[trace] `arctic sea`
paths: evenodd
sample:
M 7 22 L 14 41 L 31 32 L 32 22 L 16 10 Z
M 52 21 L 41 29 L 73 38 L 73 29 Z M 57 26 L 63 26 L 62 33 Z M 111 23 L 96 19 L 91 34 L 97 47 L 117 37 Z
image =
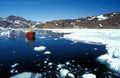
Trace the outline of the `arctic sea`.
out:
M 34 39 L 27 39 L 25 36 L 25 29 L 1 29 L 0 34 L 0 78 L 25 78 L 33 78 L 37 77 L 42 78 L 44 77 L 49 78 L 87 78 L 83 76 L 86 75 L 87 75 L 93 78 L 116 78 L 120 76 L 111 70 L 103 64 L 97 61 L 97 59 L 98 57 L 107 53 L 106 46 L 106 44 L 103 44 L 99 43 L 95 44 L 92 42 L 88 44 L 87 42 L 74 40 L 74 36 L 75 35 L 69 37 L 73 37 L 73 39 L 72 40 L 68 38 L 67 39 L 67 35 L 70 35 L 70 32 L 60 32 L 62 33 L 52 31 L 50 30 L 41 30 L 35 29 L 36 34 Z M 91 40 L 90 36 L 88 36 L 88 40 L 90 38 Z

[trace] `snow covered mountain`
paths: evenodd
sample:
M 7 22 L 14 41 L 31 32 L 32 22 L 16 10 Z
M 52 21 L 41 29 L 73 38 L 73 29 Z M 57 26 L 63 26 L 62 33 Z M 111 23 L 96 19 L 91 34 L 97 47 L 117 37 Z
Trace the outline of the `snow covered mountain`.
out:
M 115 29 L 120 28 L 120 12 L 113 12 L 115 13 L 110 13 L 97 16 L 91 16 L 83 18 L 73 19 L 56 20 L 45 22 L 47 23 L 38 23 L 34 21 L 35 22 L 28 20 L 27 20 L 23 18 L 18 16 L 14 16 L 12 15 L 5 18 L 1 17 L 0 18 L 0 27 L 11 28 L 26 28 L 28 27 L 28 23 L 32 23 L 32 24 L 36 26 L 34 27 L 41 28 L 101 28 L 99 29 L 103 28 L 101 29 L 106 28 L 113 28 Z
M 105 14 L 97 16 L 91 16 L 83 18 L 76 19 L 72 19 L 60 20 L 49 21 L 44 24 L 41 24 L 37 25 L 37 27 L 42 28 L 42 27 L 45 28 L 120 28 L 120 12 L 115 12 L 113 13 Z
M 0 17 L 0 27 L 11 28 L 24 28 L 28 27 L 28 23 L 32 23 L 30 21 L 18 16 L 14 16 L 12 15 L 10 16 L 9 16 L 5 18 Z

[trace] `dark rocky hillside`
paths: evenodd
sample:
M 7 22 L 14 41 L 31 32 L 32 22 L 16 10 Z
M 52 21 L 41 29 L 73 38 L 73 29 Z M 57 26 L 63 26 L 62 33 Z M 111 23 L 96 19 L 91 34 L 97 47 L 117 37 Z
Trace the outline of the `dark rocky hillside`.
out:
M 41 28 L 120 28 L 120 12 L 116 12 L 116 13 L 103 14 L 103 15 L 96 16 L 92 16 L 84 18 L 74 19 L 59 20 L 50 21 L 46 22 L 47 23 L 37 25 L 36 27 Z
M 32 23 L 30 21 L 18 16 L 14 16 L 12 15 L 10 16 L 9 16 L 5 18 L 0 17 L 0 27 L 11 28 L 27 28 L 28 27 L 28 23 Z

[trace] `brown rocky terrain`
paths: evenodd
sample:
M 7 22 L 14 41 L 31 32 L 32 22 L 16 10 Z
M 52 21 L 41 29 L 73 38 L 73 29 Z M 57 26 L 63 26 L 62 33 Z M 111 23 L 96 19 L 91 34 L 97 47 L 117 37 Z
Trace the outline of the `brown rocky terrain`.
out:
M 94 16 L 83 18 L 75 19 L 71 19 L 59 20 L 49 21 L 45 23 L 35 25 L 37 26 L 35 27 L 42 28 L 116 28 L 114 29 L 119 28 L 120 28 L 120 12 L 115 12 L 117 13 L 112 13 L 100 15 L 98 16 Z

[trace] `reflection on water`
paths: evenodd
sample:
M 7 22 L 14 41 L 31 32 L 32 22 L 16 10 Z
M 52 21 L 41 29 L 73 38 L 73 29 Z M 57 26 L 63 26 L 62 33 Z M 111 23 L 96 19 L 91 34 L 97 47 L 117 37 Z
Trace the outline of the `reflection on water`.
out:
M 82 74 L 87 73 L 92 73 L 96 75 L 97 77 L 98 78 L 103 78 L 106 76 L 113 76 L 113 74 L 107 70 L 104 66 L 96 62 L 96 58 L 101 55 L 106 53 L 105 46 L 106 45 L 83 44 L 85 43 L 75 43 L 71 41 L 62 38 L 62 37 L 64 33 L 58 34 L 59 33 L 54 33 L 50 31 L 36 30 L 36 33 L 35 38 L 31 38 L 25 37 L 25 32 L 21 30 L 10 30 L 8 34 L 0 36 L 0 75 L 1 77 L 0 78 L 8 78 L 19 73 L 26 72 L 41 73 L 43 77 L 52 78 L 56 77 L 60 77 L 60 69 L 65 69 L 67 70 L 75 76 L 75 78 L 79 78 Z M 45 50 L 41 51 L 35 51 L 34 48 L 39 46 L 45 46 L 46 48 Z M 51 52 L 50 54 L 45 54 L 46 51 Z M 59 66 L 62 65 L 62 66 L 59 70 L 58 66 Z
M 35 37 L 26 37 L 26 38 L 28 42 L 32 42 L 35 41 Z

